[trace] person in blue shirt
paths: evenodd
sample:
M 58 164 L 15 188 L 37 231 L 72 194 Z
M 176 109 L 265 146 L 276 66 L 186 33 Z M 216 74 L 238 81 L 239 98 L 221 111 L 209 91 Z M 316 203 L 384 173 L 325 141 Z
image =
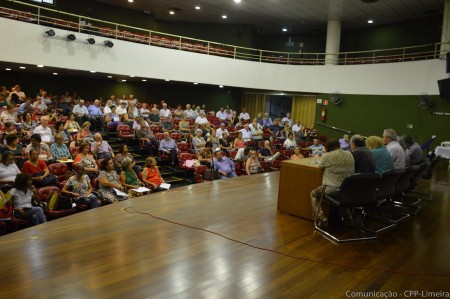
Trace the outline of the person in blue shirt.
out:
M 312 155 L 316 155 L 321 156 L 326 152 L 325 147 L 321 144 L 320 144 L 318 139 L 317 138 L 313 140 L 313 145 L 307 148 L 312 151 Z
M 213 163 L 214 169 L 218 170 L 219 178 L 222 179 L 231 178 L 237 176 L 235 172 L 234 162 L 229 159 L 230 158 L 224 157 L 222 155 L 222 151 L 218 150 L 215 153 L 215 157 Z
M 385 146 L 383 141 L 384 140 L 377 136 L 369 136 L 366 140 L 366 146 L 372 153 L 373 158 L 375 163 L 375 173 L 382 173 L 393 169 L 394 167 L 392 158 L 389 152 Z
M 103 131 L 103 117 L 104 115 L 100 105 L 100 101 L 96 99 L 93 104 L 92 104 L 88 107 L 88 111 L 90 116 L 90 120 L 93 126 L 93 130 L 96 131 Z

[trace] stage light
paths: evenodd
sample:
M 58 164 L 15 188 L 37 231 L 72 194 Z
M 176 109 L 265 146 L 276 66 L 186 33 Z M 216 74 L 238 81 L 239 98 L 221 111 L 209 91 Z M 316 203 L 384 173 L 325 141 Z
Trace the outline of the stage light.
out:
M 94 43 L 95 45 L 95 39 L 93 38 L 88 38 L 87 40 L 89 44 L 93 45 Z
M 74 34 L 70 34 L 65 37 L 70 41 L 72 41 L 76 40 L 76 36 Z
M 105 40 L 107 41 L 104 41 L 104 43 L 107 47 L 111 48 L 115 45 L 109 40 Z
M 50 29 L 45 32 L 49 37 L 51 37 L 55 36 L 55 31 L 52 29 Z

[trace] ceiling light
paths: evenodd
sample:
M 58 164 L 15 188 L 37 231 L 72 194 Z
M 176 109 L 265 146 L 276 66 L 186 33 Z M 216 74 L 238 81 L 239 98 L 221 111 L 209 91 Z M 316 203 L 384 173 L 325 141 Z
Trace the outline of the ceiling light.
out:
M 11 68 L 7 68 L 4 70 L 8 71 L 11 71 Z
M 58 73 L 54 72 L 53 75 L 58 75 Z
M 38 68 L 43 68 L 45 66 L 43 65 L 37 65 Z
M 142 79 L 142 82 L 146 82 L 147 80 L 146 79 Z
M 96 73 L 97 72 L 93 70 L 89 71 L 92 73 Z
M 89 44 L 93 45 L 94 43 L 95 45 L 95 39 L 93 38 L 88 38 L 87 40 Z
M 126 82 L 128 80 L 122 79 L 122 82 Z
M 227 19 L 227 15 L 222 15 L 222 19 Z
M 133 3 L 133 0 L 128 0 L 129 3 Z
M 65 37 L 70 41 L 72 41 L 76 40 L 76 36 L 74 34 L 70 34 Z
M 45 32 L 48 36 L 52 37 L 55 36 L 55 31 L 52 29 L 50 29 Z
M 26 69 L 26 67 L 24 66 L 20 66 L 20 69 Z
M 195 7 L 196 10 L 200 10 L 202 8 L 198 5 L 196 6 Z
M 235 3 L 241 3 L 241 0 L 234 0 Z
M 108 78 L 112 78 L 114 76 L 109 75 L 111 76 L 107 76 Z
M 171 11 L 170 9 L 169 14 L 174 15 L 175 13 L 172 9 Z
M 286 28 L 282 28 L 283 33 L 284 32 L 287 32 L 289 30 Z
M 115 45 L 109 40 L 105 40 L 104 43 L 107 47 L 111 48 Z
M 198 83 L 196 82 L 192 83 L 195 85 L 198 85 Z
M 370 18 L 367 22 L 370 24 L 372 24 L 374 21 L 371 19 Z
M 169 82 L 171 80 L 169 79 L 165 79 L 166 82 Z
M 223 88 L 224 86 L 223 85 L 219 85 L 219 88 Z
M 136 76 L 132 75 L 130 75 L 131 78 L 132 76 L 132 78 Z

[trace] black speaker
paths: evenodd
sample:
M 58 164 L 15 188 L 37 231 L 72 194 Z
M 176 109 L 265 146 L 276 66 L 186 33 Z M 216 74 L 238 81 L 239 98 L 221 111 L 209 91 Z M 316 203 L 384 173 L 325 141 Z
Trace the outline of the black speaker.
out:
M 438 80 L 438 85 L 440 97 L 443 99 L 450 100 L 450 78 L 448 78 L 446 79 Z
M 450 52 L 447 52 L 446 55 L 446 72 L 447 74 L 450 73 Z

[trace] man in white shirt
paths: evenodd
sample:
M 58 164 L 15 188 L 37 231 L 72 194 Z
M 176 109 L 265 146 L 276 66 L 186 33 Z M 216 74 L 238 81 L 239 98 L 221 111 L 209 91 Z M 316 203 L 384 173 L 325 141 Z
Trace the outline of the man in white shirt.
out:
M 195 120 L 195 123 L 197 123 L 201 125 L 202 125 L 208 122 L 208 121 L 203 112 L 200 111 L 199 114 Z
M 291 128 L 292 126 L 292 120 L 291 115 L 292 114 L 288 113 L 285 115 L 287 116 L 282 119 L 282 124 L 284 125 L 287 121 L 289 125 Z
M 116 112 L 120 117 L 126 114 L 127 112 L 127 108 L 126 106 L 127 102 L 121 101 L 119 107 L 117 107 Z
M 184 114 L 190 119 L 195 120 L 197 116 L 193 110 L 191 109 L 191 105 L 189 104 L 186 105 L 186 110 L 184 110 Z
M 294 135 L 299 135 L 297 134 L 301 131 L 302 125 L 301 125 L 299 120 L 296 120 L 294 125 L 292 127 L 292 131 L 296 134 Z
M 20 90 L 22 89 L 21 88 L 20 85 L 16 85 L 14 88 L 14 91 L 10 92 L 13 93 L 17 94 L 21 102 L 24 102 L 26 100 L 26 96 L 24 92 Z
M 147 121 L 143 120 L 144 119 L 140 116 L 139 116 L 137 117 L 136 117 L 134 122 L 133 125 L 133 130 L 138 131 L 141 129 L 141 124 L 140 126 L 141 121 L 144 121 L 146 125 L 146 127 L 149 127 L 149 125 Z
M 251 149 L 250 147 L 244 147 L 246 148 L 241 148 L 238 150 L 234 159 L 234 161 L 245 161 L 249 158 L 249 154 Z
M 242 112 L 240 113 L 239 117 L 242 123 L 243 120 L 249 121 L 247 120 L 250 120 L 250 115 L 246 112 L 246 108 L 242 108 Z
M 52 99 L 47 96 L 47 92 L 46 91 L 42 91 L 41 96 L 41 101 L 44 103 L 48 106 L 52 104 Z
M 170 117 L 168 116 L 171 116 L 171 112 L 167 107 L 167 103 L 163 103 L 162 105 L 162 109 L 160 109 L 160 116 L 162 122 L 164 120 Z
M 77 122 L 82 126 L 82 124 L 86 121 L 90 121 L 88 108 L 84 105 L 84 100 L 80 99 L 78 104 L 73 107 L 73 113 L 75 114 Z
M 33 132 L 33 134 L 38 134 L 41 136 L 42 142 L 48 144 L 52 142 L 53 142 L 53 138 L 52 131 L 50 127 L 48 127 L 49 118 L 47 116 L 43 116 L 40 120 L 41 121 L 41 125 L 35 128 Z
M 139 115 L 139 110 L 134 103 L 135 102 L 131 102 L 130 100 L 129 107 L 130 109 L 131 107 L 131 111 L 132 113 L 135 118 L 139 116 L 140 114 Z
M 253 140 L 252 139 L 252 132 L 249 127 L 249 124 L 245 124 L 243 129 L 242 129 L 238 131 L 242 133 L 242 137 L 245 142 Z
M 227 120 L 227 116 L 225 112 L 224 113 L 224 108 L 222 107 L 220 107 L 220 110 L 216 113 L 216 117 L 219 118 L 220 121 L 225 121 Z
M 229 133 L 227 129 L 226 128 L 225 123 L 221 123 L 219 128 L 216 131 L 216 138 L 220 139 L 222 138 L 222 134 L 225 132 L 227 135 L 228 137 L 229 135 Z
M 397 140 L 398 138 L 396 131 L 392 129 L 386 129 L 383 133 L 383 141 L 392 158 L 394 166 L 394 169 L 404 169 L 406 166 L 406 154 L 404 150 Z
M 249 126 L 252 134 L 252 138 L 256 141 L 259 141 L 263 139 L 263 135 L 262 126 L 258 123 L 256 117 L 251 124 Z

